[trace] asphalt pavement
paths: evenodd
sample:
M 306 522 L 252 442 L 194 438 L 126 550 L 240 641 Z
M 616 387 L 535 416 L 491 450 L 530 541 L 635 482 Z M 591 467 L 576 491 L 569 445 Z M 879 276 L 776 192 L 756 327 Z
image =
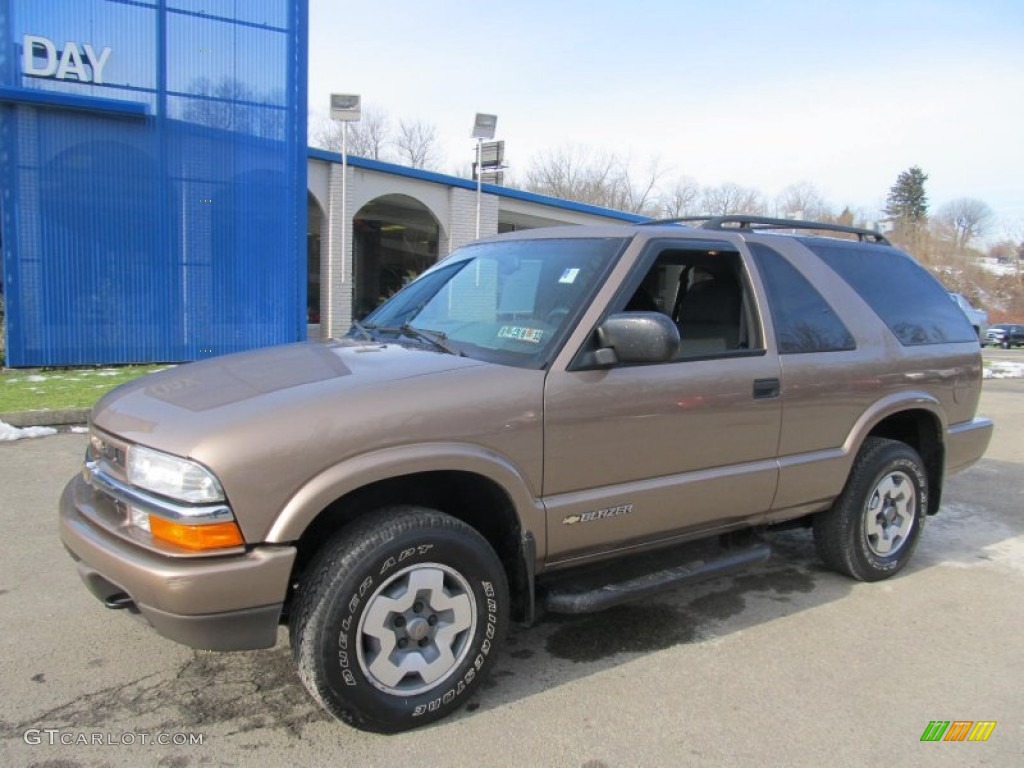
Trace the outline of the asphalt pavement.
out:
M 419 731 L 390 737 L 361 733 L 332 720 L 306 695 L 294 672 L 284 631 L 274 650 L 228 654 L 196 652 L 163 639 L 126 615 L 105 610 L 82 586 L 56 535 L 56 502 L 63 484 L 80 466 L 86 436 L 72 433 L 0 446 L 0 574 L 1 765 L 46 767 L 267 765 L 564 766 L 611 768 L 622 766 L 1024 766 L 1024 455 L 1024 380 L 987 381 L 980 411 L 996 419 L 996 435 L 984 461 L 948 481 L 940 514 L 929 521 L 911 566 L 895 579 L 864 585 L 825 571 L 817 564 L 808 532 L 773 534 L 774 557 L 749 571 L 588 617 L 548 618 L 531 629 L 514 629 L 487 686 L 455 717 Z M 932 721 L 996 721 L 986 742 L 921 742 L 922 733 Z

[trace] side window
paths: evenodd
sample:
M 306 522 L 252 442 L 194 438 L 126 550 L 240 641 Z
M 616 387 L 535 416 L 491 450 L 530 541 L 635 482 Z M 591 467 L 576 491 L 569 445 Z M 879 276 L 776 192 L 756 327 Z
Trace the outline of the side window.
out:
M 751 327 L 746 282 L 739 253 L 714 250 L 694 250 L 664 249 L 659 253 L 643 278 L 630 295 L 614 310 L 627 312 L 634 311 L 660 312 L 671 318 L 679 330 L 681 342 L 680 359 L 731 354 L 757 346 L 752 340 L 758 338 Z
M 859 244 L 855 243 L 829 244 L 805 241 L 805 245 L 816 254 L 857 292 L 883 321 L 904 347 L 951 342 L 977 342 L 977 338 L 964 313 L 937 279 L 906 254 L 894 248 L 873 244 Z
M 768 298 L 780 354 L 790 354 L 853 350 L 856 346 L 853 337 L 828 303 L 806 278 L 776 250 L 764 244 L 750 242 L 749 246 L 763 279 Z

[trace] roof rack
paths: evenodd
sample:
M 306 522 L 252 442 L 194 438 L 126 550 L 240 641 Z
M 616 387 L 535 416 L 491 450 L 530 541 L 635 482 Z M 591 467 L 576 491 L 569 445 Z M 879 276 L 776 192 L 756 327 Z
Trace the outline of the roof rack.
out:
M 885 245 L 891 244 L 881 232 L 875 230 L 822 222 L 794 219 L 785 219 L 736 214 L 721 216 L 693 216 L 647 221 L 643 225 L 654 225 L 675 223 L 704 222 L 699 228 L 710 230 L 727 230 L 734 229 L 750 231 L 761 229 L 791 229 L 831 231 L 857 235 L 859 242 L 869 241 Z

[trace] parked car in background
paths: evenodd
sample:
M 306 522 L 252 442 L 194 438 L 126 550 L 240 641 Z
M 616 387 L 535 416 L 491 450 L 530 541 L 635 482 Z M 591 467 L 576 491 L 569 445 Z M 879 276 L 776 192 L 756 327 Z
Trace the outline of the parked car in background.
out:
M 980 342 L 984 344 L 988 328 L 988 316 L 986 311 L 974 308 L 964 296 L 955 292 L 951 292 L 950 295 L 954 302 L 958 304 L 968 318 L 978 337 Z
M 1024 346 L 1024 325 L 1020 324 L 1015 324 L 1003 323 L 991 326 L 987 332 L 983 343 L 1008 349 L 1015 346 Z

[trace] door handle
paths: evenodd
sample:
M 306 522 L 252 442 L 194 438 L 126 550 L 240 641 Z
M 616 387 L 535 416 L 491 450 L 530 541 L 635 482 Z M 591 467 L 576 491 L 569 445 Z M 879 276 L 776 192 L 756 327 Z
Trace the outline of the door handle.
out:
M 756 379 L 753 383 L 753 399 L 773 399 L 780 396 L 781 385 L 779 378 L 766 378 L 764 379 Z

